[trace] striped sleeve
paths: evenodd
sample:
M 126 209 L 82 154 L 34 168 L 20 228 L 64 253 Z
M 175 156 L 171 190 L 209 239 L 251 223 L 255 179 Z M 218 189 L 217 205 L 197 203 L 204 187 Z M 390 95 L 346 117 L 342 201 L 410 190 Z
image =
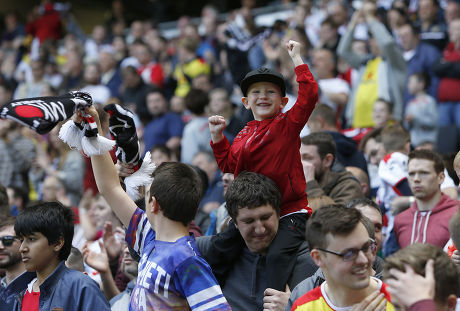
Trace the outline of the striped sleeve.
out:
M 142 253 L 146 239 L 149 234 L 155 234 L 149 223 L 144 211 L 138 208 L 137 208 L 132 217 L 129 226 L 127 230 L 125 239 L 129 246 L 135 250 L 139 255 Z
M 212 273 L 211 269 L 204 259 L 198 256 L 192 256 L 187 259 L 176 269 L 175 278 L 176 287 L 187 300 L 187 301 L 192 311 L 209 311 L 213 310 L 218 311 L 223 311 L 232 310 L 225 298 L 217 281 Z

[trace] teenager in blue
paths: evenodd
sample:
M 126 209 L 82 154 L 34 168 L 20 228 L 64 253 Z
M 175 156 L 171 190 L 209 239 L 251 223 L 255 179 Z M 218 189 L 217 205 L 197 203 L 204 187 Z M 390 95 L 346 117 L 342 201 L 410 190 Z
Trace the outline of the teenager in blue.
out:
M 126 233 L 126 241 L 140 256 L 138 278 L 130 302 L 130 310 L 231 310 L 209 266 L 198 251 L 194 237 L 189 235 L 189 225 L 197 210 L 201 195 L 201 182 L 197 174 L 190 166 L 176 162 L 169 162 L 161 164 L 153 174 L 154 180 L 145 197 L 145 212 L 139 209 L 133 201 L 129 198 L 120 185 L 117 173 L 109 154 L 105 154 L 91 157 L 94 174 L 99 190 L 121 221 L 128 229 Z M 100 127 L 98 115 L 92 106 L 85 111 L 92 115 Z
M 15 296 L 13 310 L 42 311 L 46 310 L 87 311 L 93 310 L 104 311 L 109 311 L 110 307 L 102 292 L 96 282 L 81 272 L 67 268 L 64 263 L 70 253 L 74 230 L 73 220 L 74 216 L 72 210 L 57 202 L 46 202 L 29 207 L 23 210 L 16 219 L 14 227 L 15 233 L 21 240 L 20 250 L 25 269 L 29 272 L 34 272 L 35 276 L 20 292 L 10 293 Z M 29 274 L 23 274 L 18 278 L 29 278 Z

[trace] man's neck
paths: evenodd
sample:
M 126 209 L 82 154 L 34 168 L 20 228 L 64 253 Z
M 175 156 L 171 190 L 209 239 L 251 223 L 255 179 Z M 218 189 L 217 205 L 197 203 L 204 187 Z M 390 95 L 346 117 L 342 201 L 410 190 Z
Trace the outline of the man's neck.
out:
M 22 262 L 20 262 L 14 266 L 7 269 L 5 273 L 6 281 L 7 285 L 8 284 L 25 271 L 25 270 L 24 266 Z
M 340 307 L 348 307 L 361 302 L 363 300 L 370 294 L 378 290 L 379 288 L 379 283 L 375 279 L 371 278 L 369 284 L 370 285 L 363 289 L 352 289 L 340 286 L 334 286 L 334 284 L 326 281 L 325 284 L 325 291 L 328 297 L 335 306 Z
M 442 192 L 439 190 L 437 193 L 430 198 L 425 200 L 416 199 L 418 211 L 429 211 L 434 209 L 440 200 L 442 195 Z

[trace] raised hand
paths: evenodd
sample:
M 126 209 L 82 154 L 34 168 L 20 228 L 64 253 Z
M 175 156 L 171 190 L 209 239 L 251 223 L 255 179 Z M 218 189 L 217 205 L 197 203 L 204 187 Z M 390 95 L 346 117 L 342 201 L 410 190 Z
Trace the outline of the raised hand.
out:
M 223 131 L 226 127 L 226 122 L 224 117 L 222 116 L 215 115 L 208 118 L 209 130 L 210 128 L 212 143 L 217 143 L 223 139 Z
M 291 58 L 293 62 L 296 67 L 299 65 L 303 64 L 303 61 L 301 57 L 301 44 L 298 42 L 293 40 L 289 40 L 286 44 L 286 49 Z

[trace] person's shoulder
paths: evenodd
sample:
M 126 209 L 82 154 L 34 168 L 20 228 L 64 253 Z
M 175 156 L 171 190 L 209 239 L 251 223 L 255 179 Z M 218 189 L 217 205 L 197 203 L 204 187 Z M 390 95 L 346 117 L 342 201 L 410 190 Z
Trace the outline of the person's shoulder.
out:
M 322 296 L 322 293 L 321 286 L 319 286 L 309 291 L 297 299 L 294 303 L 292 310 L 300 311 L 303 310 L 322 310 L 322 308 L 319 308 L 319 305 L 324 304 L 326 304 Z
M 97 288 L 97 283 L 86 274 L 82 272 L 68 268 L 67 267 L 61 277 L 62 281 L 63 281 L 68 284 L 78 284 L 83 287 L 92 287 L 96 286 Z

